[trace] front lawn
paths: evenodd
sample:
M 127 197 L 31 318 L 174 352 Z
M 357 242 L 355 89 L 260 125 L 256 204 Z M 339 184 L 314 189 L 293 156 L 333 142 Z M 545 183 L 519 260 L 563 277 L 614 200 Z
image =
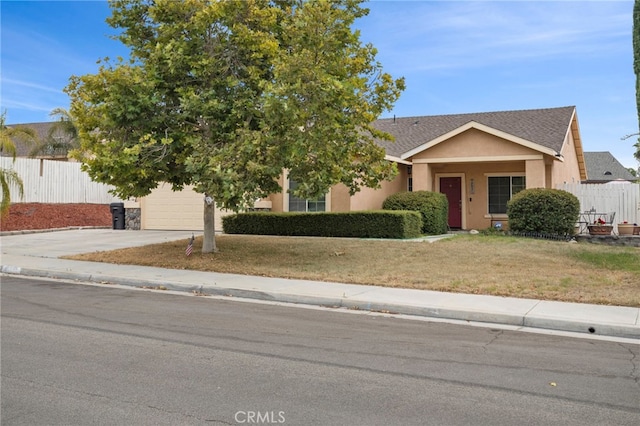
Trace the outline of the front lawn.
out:
M 640 307 L 640 248 L 618 247 L 539 240 L 503 236 L 459 235 L 433 243 L 408 241 L 230 235 L 217 236 L 218 253 L 204 255 L 199 252 L 202 242 L 201 238 L 196 238 L 193 254 L 189 257 L 184 256 L 187 240 L 127 249 L 78 255 L 68 258 L 80 260 L 265 276 L 455 292 Z

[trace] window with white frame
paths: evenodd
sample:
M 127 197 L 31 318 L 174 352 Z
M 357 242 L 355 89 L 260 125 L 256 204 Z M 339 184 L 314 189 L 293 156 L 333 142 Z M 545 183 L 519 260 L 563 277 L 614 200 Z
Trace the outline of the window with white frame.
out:
M 289 199 L 289 211 L 292 212 L 296 211 L 299 212 L 322 212 L 326 211 L 326 197 L 324 196 L 316 200 L 311 200 L 299 198 L 294 196 L 290 191 L 288 195 Z M 289 180 L 289 190 L 291 191 L 297 188 L 298 184 L 293 180 Z
M 489 214 L 506 214 L 507 210 L 507 202 L 518 192 L 526 188 L 525 176 L 488 176 L 488 210 Z

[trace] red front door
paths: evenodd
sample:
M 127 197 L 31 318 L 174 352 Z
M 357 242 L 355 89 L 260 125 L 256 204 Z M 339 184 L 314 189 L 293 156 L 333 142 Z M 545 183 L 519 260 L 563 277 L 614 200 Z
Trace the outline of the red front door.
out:
M 440 192 L 446 195 L 449 204 L 448 221 L 449 228 L 462 228 L 462 205 L 461 182 L 461 177 L 440 177 Z

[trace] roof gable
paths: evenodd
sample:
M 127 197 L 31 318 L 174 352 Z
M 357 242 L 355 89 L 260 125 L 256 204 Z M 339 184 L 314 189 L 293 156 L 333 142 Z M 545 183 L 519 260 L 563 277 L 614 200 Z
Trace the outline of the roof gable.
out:
M 476 129 L 481 131 L 509 141 L 549 155 L 556 155 L 557 151 L 553 150 L 519 137 L 511 135 L 500 130 L 492 128 L 483 124 L 472 121 L 462 126 L 447 133 L 433 140 L 419 146 L 401 155 L 401 159 L 407 159 L 418 153 L 430 148 L 455 136 L 465 132 L 471 129 Z

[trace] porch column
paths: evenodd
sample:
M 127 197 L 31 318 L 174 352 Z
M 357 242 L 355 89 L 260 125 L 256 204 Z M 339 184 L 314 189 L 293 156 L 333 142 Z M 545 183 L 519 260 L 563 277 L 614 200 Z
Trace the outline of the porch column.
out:
M 546 188 L 546 169 L 545 164 L 543 159 L 537 159 L 533 160 L 525 160 L 526 188 Z
M 430 191 L 434 191 L 433 184 L 432 172 L 431 167 L 429 163 L 414 163 L 412 167 L 413 187 L 413 191 L 419 191 L 423 190 Z

